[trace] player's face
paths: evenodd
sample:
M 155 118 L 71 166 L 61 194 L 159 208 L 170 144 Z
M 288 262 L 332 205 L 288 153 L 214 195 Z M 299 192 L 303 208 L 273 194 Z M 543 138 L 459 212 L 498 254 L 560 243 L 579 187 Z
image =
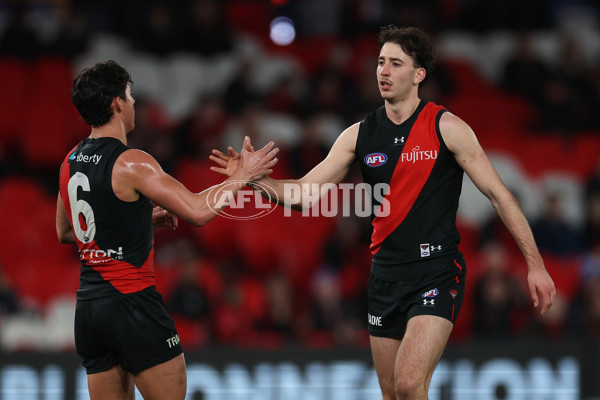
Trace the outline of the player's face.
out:
M 126 96 L 125 107 L 125 117 L 127 132 L 131 132 L 135 127 L 135 110 L 134 106 L 135 100 L 132 95 L 131 90 L 131 85 L 128 84 L 125 92 Z
M 378 60 L 377 75 L 378 85 L 380 93 L 383 99 L 390 101 L 403 100 L 411 90 L 418 90 L 418 83 L 422 81 L 425 72 L 423 68 L 415 68 L 413 59 L 405 53 L 400 45 L 390 42 L 386 42 L 381 49 Z

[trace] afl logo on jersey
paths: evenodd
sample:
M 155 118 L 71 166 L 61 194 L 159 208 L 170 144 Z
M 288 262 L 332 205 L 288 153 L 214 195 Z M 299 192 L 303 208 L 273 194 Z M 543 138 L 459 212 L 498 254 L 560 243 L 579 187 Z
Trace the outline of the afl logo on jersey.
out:
M 387 156 L 383 153 L 371 153 L 367 155 L 366 155 L 364 159 L 365 164 L 371 167 L 378 167 L 386 163 L 387 161 Z

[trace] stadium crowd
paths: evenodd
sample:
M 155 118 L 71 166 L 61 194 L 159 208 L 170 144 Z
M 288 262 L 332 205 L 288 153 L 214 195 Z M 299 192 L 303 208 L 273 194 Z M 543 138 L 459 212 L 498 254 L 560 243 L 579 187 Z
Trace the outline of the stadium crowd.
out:
M 73 348 L 71 315 L 78 276 L 76 250 L 59 245 L 54 232 L 54 213 L 60 161 L 88 131 L 70 102 L 71 79 L 80 68 L 111 57 L 132 72 L 137 124 L 128 145 L 147 151 L 191 190 L 200 191 L 222 180 L 210 170 L 209 151 L 239 145 L 246 134 L 259 146 L 273 139 L 282 150 L 275 177 L 301 177 L 326 155 L 337 133 L 382 104 L 375 84 L 376 36 L 378 27 L 390 23 L 421 26 L 437 39 L 440 62 L 422 94 L 465 118 L 500 165 L 500 173 L 522 204 L 560 295 L 547 318 L 539 318 L 529 303 L 520 252 L 500 221 L 473 207 L 460 208 L 458 221 L 468 268 L 466 301 L 451 341 L 493 338 L 501 340 L 533 336 L 557 340 L 567 337 L 600 337 L 600 48 L 592 38 L 600 38 L 600 6 L 591 1 L 508 1 L 466 2 L 455 0 L 404 1 L 372 0 L 242 0 L 110 1 L 10 1 L 0 5 L 0 149 L 0 229 L 4 232 L 0 250 L 0 345 L 4 350 Z M 187 349 L 215 346 L 266 348 L 295 345 L 312 347 L 367 346 L 366 290 L 370 259 L 370 220 L 362 217 L 284 215 L 280 208 L 262 218 L 244 221 L 219 218 L 202 229 L 181 224 L 175 232 L 156 231 L 156 269 L 158 285 Z M 268 26 L 279 15 L 294 21 L 295 41 L 285 47 L 272 42 Z M 490 67 L 482 48 L 500 38 L 502 53 Z M 477 204 L 472 194 L 465 183 L 463 202 Z M 347 182 L 358 183 L 360 174 L 356 167 Z M 522 183 L 532 181 L 536 191 Z

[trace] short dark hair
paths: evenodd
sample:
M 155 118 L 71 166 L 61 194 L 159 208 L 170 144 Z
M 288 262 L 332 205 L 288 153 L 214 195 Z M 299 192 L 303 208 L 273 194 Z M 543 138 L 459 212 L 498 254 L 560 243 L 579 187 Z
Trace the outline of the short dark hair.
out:
M 436 58 L 434 45 L 428 35 L 418 28 L 414 27 L 399 27 L 391 25 L 381 27 L 378 37 L 379 51 L 384 44 L 390 42 L 400 45 L 403 51 L 413 59 L 414 66 L 418 68 L 424 68 L 426 72 L 425 79 L 420 83 L 420 87 L 425 83 L 434 69 Z
M 111 105 L 114 98 L 119 97 L 126 101 L 126 91 L 127 85 L 133 83 L 129 74 L 125 69 L 116 62 L 112 60 L 97 63 L 82 70 L 75 78 L 73 82 L 72 97 L 72 101 L 82 117 L 89 126 L 98 127 L 104 125 L 109 122 L 113 114 Z

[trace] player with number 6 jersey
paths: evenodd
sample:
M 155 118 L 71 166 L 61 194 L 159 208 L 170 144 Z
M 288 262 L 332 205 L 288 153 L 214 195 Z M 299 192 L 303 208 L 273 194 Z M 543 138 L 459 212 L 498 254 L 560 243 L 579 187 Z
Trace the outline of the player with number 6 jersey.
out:
M 203 226 L 227 206 L 210 197 L 210 188 L 200 193 L 193 193 L 164 171 L 155 159 L 147 153 L 127 147 L 127 135 L 135 128 L 135 112 L 131 78 L 128 72 L 114 61 L 105 61 L 86 68 L 73 81 L 72 101 L 84 120 L 91 128 L 91 133 L 66 155 L 60 171 L 60 192 L 57 198 L 56 225 L 59 242 L 77 244 L 79 251 L 81 266 L 74 325 L 76 349 L 88 374 L 88 387 L 91 400 L 118 399 L 134 399 L 136 386 L 144 398 L 159 400 L 184 400 L 187 388 L 186 369 L 182 346 L 174 324 L 156 287 L 153 263 L 154 228 L 167 227 L 175 230 L 179 218 L 194 226 Z M 234 195 L 249 182 L 270 174 L 277 161 L 273 141 L 255 153 L 248 137 L 241 152 L 229 170 L 231 177 L 215 187 L 221 190 L 225 187 Z
M 122 293 L 133 293 L 154 285 L 152 214 L 152 202 L 142 195 L 135 202 L 124 202 L 113 193 L 111 180 L 112 170 L 116 160 L 128 148 L 120 140 L 112 138 L 102 138 L 96 139 L 86 138 L 68 154 L 63 163 L 60 174 L 61 196 L 77 240 L 81 262 L 80 285 L 76 295 L 79 300 L 87 300 Z
M 122 293 L 133 293 L 154 285 L 152 212 L 153 206 L 150 200 L 141 194 L 135 202 L 125 202 L 118 198 L 112 189 L 112 172 L 116 159 L 129 148 L 117 139 L 108 137 L 99 139 L 86 138 L 68 154 L 63 163 L 60 174 L 61 195 L 67 215 L 75 233 L 81 261 L 80 286 L 77 295 L 78 300 L 87 300 Z

